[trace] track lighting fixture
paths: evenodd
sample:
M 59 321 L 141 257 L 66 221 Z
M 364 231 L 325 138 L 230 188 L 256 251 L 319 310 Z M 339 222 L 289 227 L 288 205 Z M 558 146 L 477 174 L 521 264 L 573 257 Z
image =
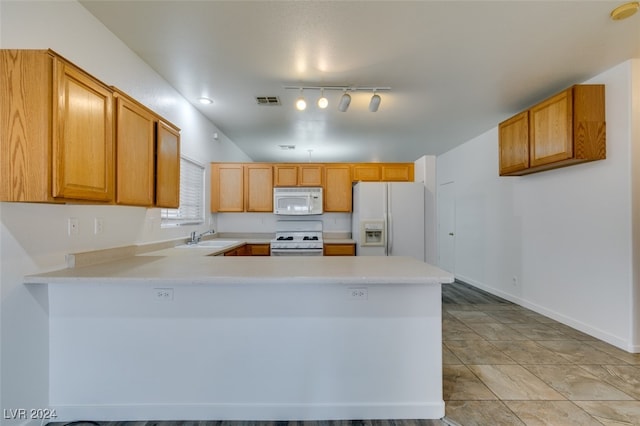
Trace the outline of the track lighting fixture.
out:
M 377 112 L 378 109 L 380 105 L 381 99 L 381 98 L 374 90 L 373 95 L 371 98 L 369 106 L 369 110 L 372 112 Z
M 328 104 L 328 100 L 324 95 L 324 88 L 322 88 L 321 91 L 321 97 L 318 99 L 317 104 L 320 109 L 324 109 L 327 108 Z
M 300 95 L 295 102 L 296 108 L 300 111 L 306 110 L 307 104 L 303 94 L 303 90 L 320 90 L 320 96 L 316 103 L 319 109 L 325 109 L 329 106 L 329 101 L 325 95 L 325 90 L 332 91 L 343 91 L 338 104 L 338 110 L 342 112 L 346 112 L 350 105 L 352 97 L 351 93 L 360 91 L 373 92 L 369 105 L 370 112 L 377 112 L 381 102 L 381 96 L 376 92 L 383 91 L 390 91 L 391 87 L 371 87 L 349 86 L 344 86 L 284 86 L 284 89 L 291 90 L 300 90 Z
M 300 92 L 300 96 L 296 101 L 295 105 L 297 110 L 302 111 L 306 109 L 306 101 L 303 96 L 303 90 L 301 87 Z
M 345 92 L 340 99 L 339 105 L 338 106 L 338 110 L 342 112 L 346 112 L 350 104 L 351 100 L 351 96 L 347 93 Z

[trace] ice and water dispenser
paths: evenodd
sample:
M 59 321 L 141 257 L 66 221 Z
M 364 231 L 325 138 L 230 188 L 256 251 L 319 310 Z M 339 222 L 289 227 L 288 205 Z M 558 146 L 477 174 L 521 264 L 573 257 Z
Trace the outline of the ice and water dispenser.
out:
M 385 225 L 384 221 L 361 221 L 361 239 L 360 244 L 363 246 L 385 246 Z

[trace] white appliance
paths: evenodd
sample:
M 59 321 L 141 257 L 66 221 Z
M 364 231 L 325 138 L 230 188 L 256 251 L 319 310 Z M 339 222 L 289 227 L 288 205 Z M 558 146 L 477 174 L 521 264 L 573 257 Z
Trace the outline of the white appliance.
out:
M 323 213 L 323 192 L 321 187 L 278 187 L 274 189 L 274 214 L 281 215 L 314 215 Z
M 270 243 L 270 256 L 323 256 L 323 234 L 322 236 L 323 225 L 322 221 L 292 220 L 282 220 L 276 222 L 276 234 L 274 239 Z
M 424 204 L 425 188 L 422 183 L 406 182 L 392 182 L 388 183 L 368 182 L 360 182 L 354 186 L 353 195 L 352 236 L 356 243 L 356 255 L 389 256 L 411 256 L 421 261 L 425 260 Z

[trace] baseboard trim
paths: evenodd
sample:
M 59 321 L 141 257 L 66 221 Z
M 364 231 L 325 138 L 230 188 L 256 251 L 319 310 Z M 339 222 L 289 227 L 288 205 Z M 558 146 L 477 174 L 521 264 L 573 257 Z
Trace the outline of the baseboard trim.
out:
M 456 280 L 463 282 L 519 305 L 571 327 L 584 333 L 608 343 L 627 352 L 636 353 L 640 352 L 640 347 L 631 344 L 626 340 L 591 326 L 573 318 L 546 308 L 542 306 L 490 286 L 466 276 L 456 274 Z
M 108 421 L 174 420 L 178 419 L 187 421 L 202 420 L 286 421 L 321 420 L 391 419 L 439 419 L 445 416 L 444 401 L 428 403 L 351 404 L 252 404 L 246 403 L 228 404 L 173 404 L 169 403 L 147 404 L 99 405 L 52 405 L 58 416 L 56 422 L 65 422 L 83 420 Z

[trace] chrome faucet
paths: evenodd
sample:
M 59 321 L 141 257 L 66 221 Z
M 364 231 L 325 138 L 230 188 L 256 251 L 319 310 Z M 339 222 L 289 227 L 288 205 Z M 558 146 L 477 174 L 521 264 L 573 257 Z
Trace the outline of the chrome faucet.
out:
M 214 228 L 209 230 L 199 234 L 198 235 L 196 231 L 191 232 L 190 237 L 190 238 L 187 242 L 188 245 L 198 244 L 204 236 L 215 233 L 215 232 Z

